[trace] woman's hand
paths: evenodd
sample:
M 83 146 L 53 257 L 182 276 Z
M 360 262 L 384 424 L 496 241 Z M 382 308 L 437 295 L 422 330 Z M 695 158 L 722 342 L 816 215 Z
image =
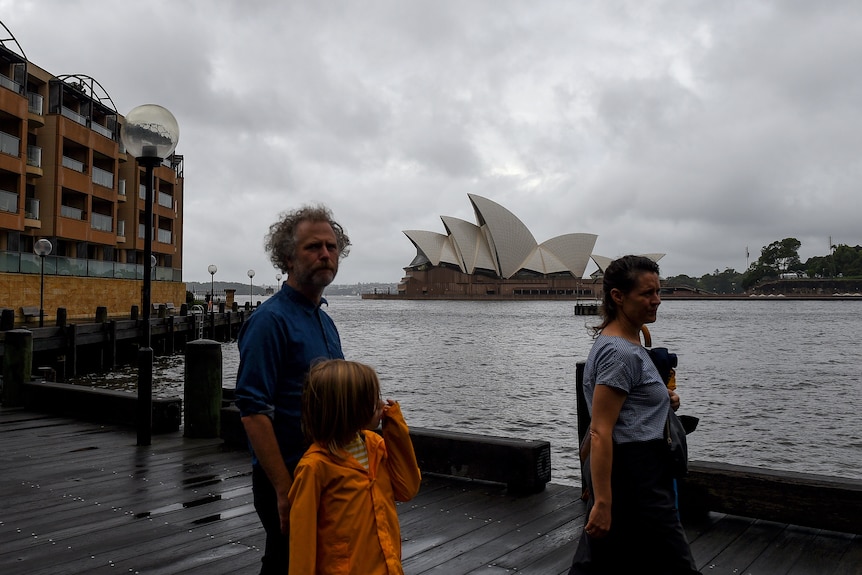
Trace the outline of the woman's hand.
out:
M 668 390 L 670 400 L 670 404 L 673 411 L 677 411 L 680 406 L 680 398 L 676 392 L 672 390 Z
M 597 501 L 591 510 L 585 530 L 587 535 L 594 538 L 600 538 L 607 535 L 611 527 L 611 512 L 610 505 Z

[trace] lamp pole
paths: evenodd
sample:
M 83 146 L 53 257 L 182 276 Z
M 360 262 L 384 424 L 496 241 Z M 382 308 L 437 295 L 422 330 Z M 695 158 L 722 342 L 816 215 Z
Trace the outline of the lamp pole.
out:
M 280 279 L 281 281 L 282 275 L 282 274 L 278 273 L 280 274 L 276 274 L 276 292 L 280 290 L 281 286 Z
M 144 273 L 143 284 L 143 331 L 142 344 L 138 352 L 138 390 L 136 419 L 137 435 L 137 446 L 151 445 L 152 425 L 152 397 L 153 351 L 151 345 L 151 330 L 150 319 L 151 313 L 152 249 L 154 169 L 175 150 L 179 137 L 179 128 L 175 118 L 166 108 L 152 104 L 146 104 L 135 108 L 129 112 L 122 127 L 121 138 L 127 150 L 145 170 L 144 243 L 143 265 L 151 264 L 148 273 Z
M 52 245 L 50 241 L 43 238 L 34 243 L 34 253 L 39 256 L 41 260 L 40 285 L 40 301 L 39 324 L 39 328 L 44 327 L 44 263 L 45 257 L 51 253 L 52 249 Z
M 247 274 L 250 279 L 250 292 L 249 309 L 253 308 L 253 277 L 255 276 L 255 272 L 252 268 L 247 271 Z
M 212 264 L 208 266 L 208 271 L 211 275 L 211 291 L 210 300 L 211 322 L 211 335 L 212 339 L 215 339 L 215 328 L 214 319 L 215 303 L 214 280 L 214 275 L 217 271 L 217 265 Z

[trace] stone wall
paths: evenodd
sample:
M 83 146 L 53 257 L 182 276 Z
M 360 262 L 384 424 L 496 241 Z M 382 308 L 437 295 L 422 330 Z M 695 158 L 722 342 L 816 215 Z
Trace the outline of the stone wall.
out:
M 107 308 L 109 317 L 129 317 L 132 305 L 137 305 L 142 314 L 142 280 L 111 279 L 69 276 L 45 275 L 44 280 L 44 312 L 46 325 L 53 325 L 56 317 L 56 309 L 62 307 L 66 309 L 68 320 L 94 319 L 96 308 L 102 306 Z M 40 275 L 0 273 L 0 308 L 14 309 L 16 323 L 22 323 L 26 320 L 21 312 L 21 307 L 34 306 L 38 308 L 40 304 Z M 177 309 L 185 302 L 186 284 L 181 282 L 153 281 L 151 285 L 151 303 L 173 303 Z

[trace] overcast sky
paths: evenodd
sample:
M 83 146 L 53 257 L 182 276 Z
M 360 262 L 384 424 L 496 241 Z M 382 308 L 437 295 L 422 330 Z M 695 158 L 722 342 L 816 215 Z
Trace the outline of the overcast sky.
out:
M 596 255 L 660 252 L 662 275 L 701 275 L 731 268 L 741 271 L 771 242 L 791 236 L 801 240 L 800 259 L 828 253 L 828 243 L 862 245 L 862 73 L 862 1 L 634 1 L 493 0 L 363 1 L 0 0 L 0 18 L 19 42 L 29 60 L 53 74 L 85 74 L 100 82 L 122 115 L 141 103 L 157 103 L 171 110 L 181 126 L 178 153 L 185 155 L 184 280 L 209 282 L 208 264 L 218 265 L 216 280 L 246 282 L 248 269 L 256 270 L 254 285 L 274 284 L 276 272 L 263 250 L 263 236 L 280 211 L 319 201 L 331 207 L 354 244 L 334 283 L 397 282 L 417 252 L 401 230 L 420 229 L 444 233 L 441 214 L 476 222 L 467 194 L 472 192 L 501 204 L 523 221 L 539 242 L 564 233 L 597 233 Z

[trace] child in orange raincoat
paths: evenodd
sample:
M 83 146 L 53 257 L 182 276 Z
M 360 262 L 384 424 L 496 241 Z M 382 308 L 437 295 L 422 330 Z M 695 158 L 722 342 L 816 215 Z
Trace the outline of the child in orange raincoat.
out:
M 402 575 L 400 527 L 395 502 L 411 500 L 419 490 L 421 476 L 407 427 L 397 402 L 381 400 L 378 376 L 372 368 L 360 363 L 337 359 L 317 363 L 309 372 L 303 396 L 303 424 L 311 445 L 298 464 L 290 492 L 290 575 L 342 574 L 381 575 Z M 382 421 L 382 437 L 374 431 Z

